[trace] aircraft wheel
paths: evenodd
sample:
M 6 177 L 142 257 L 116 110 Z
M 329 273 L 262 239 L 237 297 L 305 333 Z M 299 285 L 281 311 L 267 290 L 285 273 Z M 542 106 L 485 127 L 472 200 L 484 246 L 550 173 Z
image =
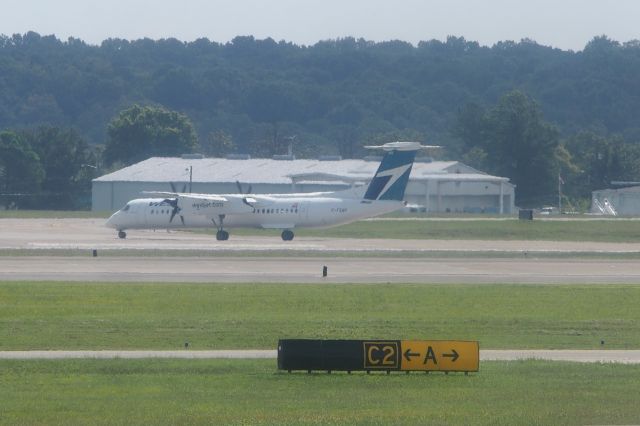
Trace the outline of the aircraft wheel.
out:
M 216 234 L 216 239 L 219 241 L 224 241 L 228 240 L 229 236 L 229 234 L 228 232 L 223 230 L 219 230 Z
M 121 239 L 125 239 L 126 237 L 126 232 L 122 231 L 119 231 L 118 233 L 118 237 Z
M 284 230 L 281 235 L 282 239 L 285 241 L 289 241 L 293 240 L 294 236 L 294 235 L 293 231 L 289 230 Z

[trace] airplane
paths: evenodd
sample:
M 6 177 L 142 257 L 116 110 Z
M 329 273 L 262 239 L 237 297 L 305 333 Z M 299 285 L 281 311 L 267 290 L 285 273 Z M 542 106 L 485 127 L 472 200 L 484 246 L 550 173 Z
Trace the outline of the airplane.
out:
M 177 192 L 144 192 L 156 197 L 131 200 L 107 220 L 106 226 L 118 230 L 118 238 L 126 238 L 126 229 L 167 229 L 213 227 L 217 228 L 216 239 L 220 241 L 228 240 L 229 234 L 226 229 L 239 227 L 248 228 L 277 229 L 282 230 L 281 239 L 288 242 L 294 238 L 294 228 L 327 228 L 344 224 L 394 211 L 404 206 L 403 198 L 417 150 L 428 148 L 440 148 L 436 146 L 425 146 L 417 142 L 391 142 L 378 146 L 366 146 L 365 148 L 385 151 L 377 172 L 368 185 L 339 191 L 291 194 L 204 194 Z

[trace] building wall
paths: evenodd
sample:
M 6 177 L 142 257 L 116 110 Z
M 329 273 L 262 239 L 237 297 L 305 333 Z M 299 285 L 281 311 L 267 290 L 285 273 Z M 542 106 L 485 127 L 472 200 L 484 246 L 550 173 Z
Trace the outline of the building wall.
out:
M 410 181 L 405 194 L 405 200 L 409 203 L 426 207 L 427 212 L 442 213 L 452 212 L 467 213 L 483 213 L 500 214 L 500 182 L 488 181 L 462 181 L 440 180 Z M 502 183 L 502 195 L 503 199 L 502 210 L 503 214 L 511 214 L 515 212 L 514 199 L 515 192 L 514 186 L 508 183 Z
M 627 188 L 623 189 L 610 189 L 595 191 L 592 194 L 592 206 L 591 210 L 594 214 L 599 212 L 595 205 L 595 200 L 599 200 L 601 204 L 604 204 L 604 200 L 607 199 L 615 209 L 618 215 L 632 216 L 636 216 L 640 215 L 640 191 L 636 188 Z

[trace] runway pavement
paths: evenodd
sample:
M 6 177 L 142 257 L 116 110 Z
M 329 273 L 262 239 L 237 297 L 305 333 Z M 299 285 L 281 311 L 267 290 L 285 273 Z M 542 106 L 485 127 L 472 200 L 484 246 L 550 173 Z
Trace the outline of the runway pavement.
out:
M 0 359 L 26 360 L 43 359 L 144 359 L 152 358 L 171 359 L 277 359 L 277 350 L 209 350 L 195 351 L 191 350 L 173 351 L 147 350 L 112 350 L 94 351 L 85 350 L 81 351 L 0 351 Z M 592 363 L 596 362 L 634 364 L 640 364 L 640 350 L 480 350 L 480 361 L 509 361 L 535 359 L 540 360 Z
M 324 238 L 314 237 L 296 237 L 293 241 L 285 242 L 278 237 L 251 236 L 245 237 L 232 234 L 229 241 L 216 241 L 213 235 L 175 231 L 129 230 L 126 240 L 118 239 L 114 230 L 103 227 L 105 219 L 0 219 L 0 249 L 77 249 L 82 250 L 103 249 L 158 250 L 196 250 L 204 252 L 281 251 L 295 252 L 300 251 L 318 253 L 349 251 L 365 252 L 428 252 L 451 251 L 474 252 L 525 252 L 529 253 L 548 252 L 560 253 L 573 252 L 598 253 L 640 253 L 640 243 L 601 243 L 561 241 L 494 241 L 472 240 L 419 240 Z
M 549 253 L 583 252 L 588 253 L 640 253 L 640 243 L 606 243 L 535 241 L 417 240 L 372 239 L 300 238 L 285 243 L 278 237 L 234 236 L 228 241 L 216 241 L 212 235 L 183 232 L 130 231 L 127 240 L 118 239 L 114 230 L 103 227 L 104 219 L 0 219 L 0 250 L 71 249 L 87 250 L 87 256 L 10 256 L 0 256 L 0 280 L 46 280 L 73 281 L 218 282 L 349 283 L 579 283 L 640 283 L 640 260 L 586 260 L 549 258 Z M 151 250 L 195 251 L 199 256 L 131 256 L 135 251 L 147 252 Z M 523 257 L 505 258 L 490 257 L 495 251 L 516 253 Z M 402 256 L 404 252 L 410 253 L 431 252 L 431 256 Z M 260 253 L 278 252 L 279 257 L 259 257 Z M 120 249 L 129 249 L 123 256 L 112 256 Z M 358 257 L 339 256 L 343 252 L 357 253 Z M 475 253 L 471 258 L 460 258 L 460 253 Z M 321 276 L 323 266 L 328 266 L 328 277 Z M 446 257 L 448 251 L 458 252 L 457 257 Z M 88 256 L 94 248 L 99 254 L 97 258 Z M 545 258 L 535 258 L 540 251 L 547 253 Z M 108 257 L 99 255 L 108 249 L 112 255 Z M 394 257 L 384 257 L 387 252 Z
M 44 280 L 94 282 L 98 281 L 117 282 L 266 282 L 289 283 L 468 283 L 575 284 L 640 283 L 640 260 L 607 260 L 481 259 L 421 259 L 385 258 L 313 258 L 277 257 L 273 258 L 227 257 L 35 257 L 28 256 L 14 257 L 2 256 L 0 260 L 0 280 Z M 327 266 L 328 276 L 322 277 L 323 266 Z

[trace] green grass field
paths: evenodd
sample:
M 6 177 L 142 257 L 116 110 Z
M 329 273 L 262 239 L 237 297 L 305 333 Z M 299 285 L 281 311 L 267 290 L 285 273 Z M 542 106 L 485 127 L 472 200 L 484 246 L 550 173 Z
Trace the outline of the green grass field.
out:
M 320 284 L 298 285 L 257 284 L 108 284 L 2 282 L 0 286 L 0 350 L 52 349 L 179 349 L 188 341 L 193 349 L 275 348 L 278 338 L 331 338 L 458 339 L 479 340 L 482 348 L 600 348 L 603 339 L 606 349 L 621 348 L 638 349 L 640 345 L 640 286 L 628 285 L 406 285 L 340 285 Z
M 296 229 L 296 236 L 315 237 L 354 238 L 436 239 L 518 240 L 584 241 L 605 242 L 640 242 L 640 220 L 546 220 L 522 221 L 514 220 L 414 220 L 401 221 L 391 220 L 361 221 L 339 227 L 319 230 L 309 229 Z M 279 231 L 241 229 L 233 229 L 231 235 L 266 235 L 279 236 Z
M 480 372 L 467 376 L 460 374 L 366 374 L 278 373 L 273 360 L 134 360 L 76 360 L 72 361 L 0 361 L 0 424 L 288 424 L 379 424 L 485 424 L 489 425 L 544 424 L 636 424 L 640 419 L 640 366 L 601 364 L 583 364 L 531 361 L 482 363 Z

